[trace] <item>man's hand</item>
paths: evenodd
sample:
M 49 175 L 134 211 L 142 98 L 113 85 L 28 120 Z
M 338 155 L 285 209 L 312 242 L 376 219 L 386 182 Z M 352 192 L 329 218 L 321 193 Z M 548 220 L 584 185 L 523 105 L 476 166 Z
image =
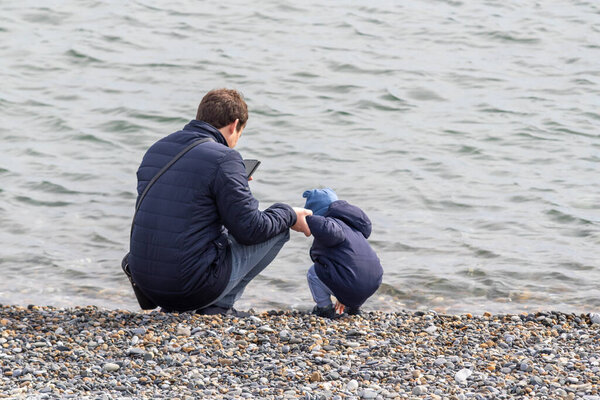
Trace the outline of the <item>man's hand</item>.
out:
M 304 233 L 307 237 L 311 235 L 310 229 L 306 221 L 306 217 L 313 214 L 311 210 L 297 207 L 293 207 L 293 209 L 296 213 L 297 219 L 296 223 L 290 228 L 295 231 Z

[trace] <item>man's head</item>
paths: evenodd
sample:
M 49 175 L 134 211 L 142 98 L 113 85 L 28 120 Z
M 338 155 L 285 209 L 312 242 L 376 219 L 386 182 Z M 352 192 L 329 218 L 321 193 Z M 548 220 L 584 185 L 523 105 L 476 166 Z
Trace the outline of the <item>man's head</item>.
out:
M 331 203 L 338 200 L 336 193 L 330 188 L 325 188 L 323 189 L 319 189 L 307 190 L 303 193 L 303 197 L 308 199 L 307 200 L 304 208 L 312 210 L 314 215 L 318 215 L 323 216 L 327 211 Z
M 230 89 L 215 89 L 207 93 L 199 103 L 196 119 L 210 124 L 219 130 L 225 138 L 229 146 L 233 148 L 237 143 L 246 124 L 248 119 L 248 112 L 247 105 L 242 96 L 238 91 Z

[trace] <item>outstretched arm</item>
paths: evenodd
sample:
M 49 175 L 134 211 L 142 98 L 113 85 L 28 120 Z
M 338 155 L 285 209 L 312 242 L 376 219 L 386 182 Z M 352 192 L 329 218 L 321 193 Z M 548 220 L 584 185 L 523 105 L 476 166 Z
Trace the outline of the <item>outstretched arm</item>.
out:
M 297 220 L 297 213 L 289 205 L 278 203 L 272 205 L 262 212 L 258 208 L 259 203 L 250 192 L 243 162 L 239 153 L 230 152 L 219 160 L 219 164 L 213 185 L 213 191 L 219 214 L 223 224 L 239 243 L 249 245 L 264 242 L 296 224 Z

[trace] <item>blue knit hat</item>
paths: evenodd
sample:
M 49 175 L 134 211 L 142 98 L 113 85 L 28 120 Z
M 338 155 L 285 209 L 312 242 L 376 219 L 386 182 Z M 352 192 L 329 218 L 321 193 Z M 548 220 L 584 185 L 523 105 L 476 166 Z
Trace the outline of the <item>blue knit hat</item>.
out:
M 338 200 L 336 193 L 330 188 L 323 189 L 318 189 L 308 190 L 303 193 L 303 197 L 308 199 L 307 200 L 304 208 L 312 210 L 314 215 L 324 215 L 328 209 L 331 203 Z

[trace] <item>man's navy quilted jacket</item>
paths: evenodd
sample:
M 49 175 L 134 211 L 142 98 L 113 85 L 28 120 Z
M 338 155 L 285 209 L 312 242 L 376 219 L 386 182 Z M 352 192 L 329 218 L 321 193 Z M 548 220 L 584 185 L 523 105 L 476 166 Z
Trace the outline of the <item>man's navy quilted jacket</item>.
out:
M 263 242 L 285 231 L 296 222 L 296 214 L 290 206 L 278 203 L 261 212 L 258 208 L 258 202 L 250 192 L 242 158 L 238 152 L 228 147 L 226 140 L 217 129 L 205 122 L 193 120 L 182 129 L 158 141 L 146 153 L 138 170 L 138 198 L 154 175 L 175 156 L 192 142 L 209 136 L 213 140 L 196 146 L 175 163 L 153 184 L 142 203 L 133 224 L 129 261 L 133 279 L 144 293 L 157 304 L 165 309 L 181 311 L 196 309 L 209 304 L 223 291 L 228 282 L 231 272 L 231 257 L 227 236 L 232 235 L 239 243 L 249 245 Z

